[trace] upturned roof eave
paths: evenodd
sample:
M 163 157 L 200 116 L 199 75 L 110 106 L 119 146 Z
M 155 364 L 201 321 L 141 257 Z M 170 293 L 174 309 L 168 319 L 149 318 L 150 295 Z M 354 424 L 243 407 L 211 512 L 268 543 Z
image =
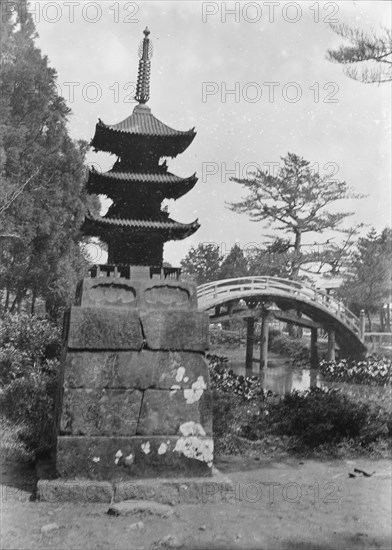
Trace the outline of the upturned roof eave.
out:
M 121 132 L 112 130 L 108 128 L 98 130 L 98 124 L 94 136 L 90 143 L 95 152 L 101 151 L 106 152 L 120 156 L 127 152 L 141 147 L 151 150 L 156 150 L 160 157 L 169 157 L 174 158 L 185 151 L 193 141 L 196 133 L 170 136 L 164 135 L 151 135 Z
M 107 172 L 103 173 L 89 171 L 89 177 L 87 183 L 87 190 L 92 193 L 105 195 L 109 197 L 116 194 L 119 187 L 124 189 L 125 185 L 130 190 L 140 188 L 145 191 L 149 191 L 160 192 L 163 197 L 170 199 L 177 199 L 189 192 L 195 185 L 198 179 L 195 174 L 187 178 L 181 178 L 169 173 L 165 174 L 157 173 L 144 173 Z
M 163 240 L 180 240 L 191 235 L 199 229 L 200 225 L 197 220 L 188 224 L 184 224 L 171 220 L 167 222 L 148 220 L 124 220 L 97 218 L 86 216 L 82 228 L 85 235 L 95 236 L 104 238 L 113 231 L 124 233 L 130 235 L 137 233 L 159 233 Z

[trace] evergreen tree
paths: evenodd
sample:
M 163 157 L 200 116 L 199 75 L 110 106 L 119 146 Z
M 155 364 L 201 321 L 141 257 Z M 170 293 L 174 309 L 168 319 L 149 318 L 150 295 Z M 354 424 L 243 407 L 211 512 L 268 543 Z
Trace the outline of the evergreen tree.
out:
M 386 325 L 390 324 L 389 314 L 384 319 L 383 310 L 389 313 L 389 309 L 392 295 L 392 232 L 391 228 L 386 228 L 379 235 L 373 228 L 366 237 L 359 239 L 357 246 L 357 250 L 353 255 L 350 269 L 340 290 L 341 295 L 347 300 L 349 306 L 358 316 L 361 309 L 365 309 L 371 330 L 371 315 L 380 311 L 381 325 Z
M 64 287 L 71 287 L 71 280 L 64 281 L 64 274 L 70 268 L 77 271 L 81 266 L 81 254 L 77 244 L 81 238 L 79 228 L 84 217 L 87 201 L 91 202 L 89 208 L 96 210 L 97 202 L 88 198 L 84 192 L 83 183 L 85 174 L 84 159 L 88 144 L 82 142 L 74 143 L 68 135 L 67 122 L 70 111 L 64 99 L 58 95 L 56 85 L 56 71 L 48 65 L 48 60 L 35 45 L 36 33 L 33 19 L 21 2 L 13 15 L 8 11 L 3 12 L 1 23 L 1 63 L 0 68 L 2 120 L 0 126 L 0 167 L 3 183 L 0 195 L 0 235 L 7 236 L 2 242 L 2 267 L 0 271 L 0 286 L 3 290 L 2 310 L 18 310 L 25 298 L 29 297 L 32 310 L 38 295 L 44 299 L 54 298 L 53 290 L 62 279 Z M 64 292 L 59 292 L 57 306 L 64 305 Z M 74 293 L 74 287 L 68 291 Z
M 229 253 L 222 263 L 219 272 L 218 279 L 224 279 L 244 277 L 248 275 L 248 264 L 247 259 L 243 251 L 237 243 L 231 248 Z
M 328 50 L 327 56 L 328 60 L 345 65 L 344 73 L 351 78 L 364 83 L 378 83 L 387 82 L 392 80 L 392 33 L 390 29 L 383 28 L 378 32 L 366 33 L 359 29 L 355 28 L 354 29 L 345 24 L 339 24 L 335 25 L 331 24 L 332 30 L 349 41 L 351 45 L 342 45 L 336 50 Z
M 252 177 L 244 179 L 231 178 L 251 192 L 240 202 L 228 203 L 228 208 L 235 212 L 248 214 L 251 220 L 257 222 L 268 221 L 268 226 L 289 234 L 289 238 L 285 239 L 279 237 L 274 243 L 273 248 L 278 248 L 280 253 L 290 253 L 290 263 L 289 274 L 291 278 L 297 278 L 302 263 L 309 261 L 309 257 L 305 257 L 302 250 L 303 238 L 304 234 L 319 234 L 327 230 L 338 230 L 341 223 L 353 213 L 347 212 L 329 212 L 326 207 L 342 199 L 359 198 L 359 195 L 351 194 L 346 183 L 336 180 L 331 180 L 329 176 L 322 177 L 311 169 L 310 163 L 297 155 L 288 153 L 286 157 L 282 157 L 283 164 L 279 169 L 277 175 L 271 175 L 266 171 L 258 170 Z
M 201 243 L 196 247 L 191 247 L 191 248 L 186 256 L 181 262 L 181 266 L 184 274 L 194 279 L 197 285 L 199 285 L 217 280 L 219 277 L 219 271 L 222 259 L 219 249 L 219 246 L 215 244 L 208 244 Z

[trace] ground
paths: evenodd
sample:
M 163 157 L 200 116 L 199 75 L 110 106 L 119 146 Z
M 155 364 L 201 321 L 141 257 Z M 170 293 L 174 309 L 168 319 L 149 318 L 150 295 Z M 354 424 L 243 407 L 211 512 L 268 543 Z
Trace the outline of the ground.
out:
M 30 500 L 35 480 L 35 469 L 6 461 L 2 466 L 2 549 L 108 549 L 112 550 L 168 548 L 201 549 L 299 549 L 303 550 L 391 548 L 391 468 L 389 460 L 373 460 L 365 459 L 322 461 L 285 458 L 278 461 L 261 458 L 253 453 L 252 457 L 220 457 L 215 464 L 234 481 L 234 494 L 223 494 L 223 504 L 176 505 L 173 517 L 165 518 L 143 514 L 115 517 L 107 514 L 109 506 L 105 504 L 40 503 Z M 41 533 L 42 526 L 57 523 L 58 528 L 46 534 Z M 373 475 L 366 477 L 361 473 L 354 473 L 355 467 Z

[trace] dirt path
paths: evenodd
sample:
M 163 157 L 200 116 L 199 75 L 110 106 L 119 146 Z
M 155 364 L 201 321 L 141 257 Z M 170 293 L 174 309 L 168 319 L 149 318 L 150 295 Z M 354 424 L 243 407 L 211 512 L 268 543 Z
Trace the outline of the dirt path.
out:
M 39 503 L 29 500 L 34 483 L 34 471 L 7 463 L 2 466 L 2 549 L 108 549 L 112 550 L 168 548 L 203 549 L 312 549 L 391 548 L 391 468 L 388 460 L 324 461 L 300 461 L 293 459 L 282 461 L 263 461 L 233 457 L 219 460 L 217 466 L 235 482 L 235 493 L 223 495 L 228 502 L 218 505 L 208 504 L 175 506 L 175 515 L 167 519 L 154 516 L 138 516 L 116 517 L 107 515 L 108 505 L 102 504 Z M 42 526 L 56 522 L 58 528 L 45 535 L 41 531 Z M 355 467 L 374 474 L 369 478 L 359 473 L 349 478 Z M 134 524 L 141 521 L 137 529 Z

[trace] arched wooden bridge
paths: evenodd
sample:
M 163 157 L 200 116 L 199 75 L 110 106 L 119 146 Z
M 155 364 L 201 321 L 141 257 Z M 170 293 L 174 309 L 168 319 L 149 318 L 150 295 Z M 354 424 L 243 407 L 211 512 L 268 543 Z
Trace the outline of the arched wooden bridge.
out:
M 197 289 L 199 309 L 206 311 L 218 306 L 242 299 L 263 302 L 273 302 L 283 311 L 293 309 L 305 315 L 319 325 L 335 332 L 337 342 L 342 353 L 348 355 L 361 355 L 366 351 L 361 330 L 360 319 L 340 302 L 326 293 L 314 287 L 296 281 L 274 277 L 256 276 L 221 280 L 201 285 Z

